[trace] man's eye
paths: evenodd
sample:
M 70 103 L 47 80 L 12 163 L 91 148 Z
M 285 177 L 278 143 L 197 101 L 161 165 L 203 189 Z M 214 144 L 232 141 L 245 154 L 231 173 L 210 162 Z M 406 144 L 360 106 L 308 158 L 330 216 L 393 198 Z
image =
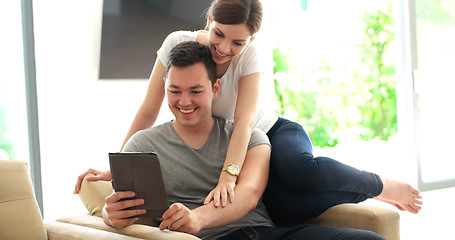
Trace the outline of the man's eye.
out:
M 202 91 L 192 91 L 193 94 L 198 94 L 202 93 Z
M 234 42 L 234 44 L 238 46 L 242 46 L 243 44 L 244 43 Z
M 177 94 L 181 92 L 177 91 L 174 91 L 170 90 L 168 91 L 172 94 Z

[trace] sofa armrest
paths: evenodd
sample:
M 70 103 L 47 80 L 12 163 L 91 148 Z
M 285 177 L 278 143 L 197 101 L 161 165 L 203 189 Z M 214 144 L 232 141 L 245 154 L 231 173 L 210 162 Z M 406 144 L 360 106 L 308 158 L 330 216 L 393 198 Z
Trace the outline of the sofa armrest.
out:
M 319 216 L 304 223 L 326 226 L 343 227 L 360 229 L 372 231 L 377 233 L 389 240 L 399 240 L 400 237 L 399 232 L 399 214 L 394 211 L 380 207 L 362 204 L 343 204 L 332 207 Z
M 58 222 L 72 224 L 82 226 L 87 228 L 91 228 L 109 232 L 142 239 L 157 240 L 199 240 L 199 238 L 189 234 L 179 232 L 175 232 L 167 230 L 163 231 L 160 230 L 156 227 L 139 224 L 133 224 L 124 228 L 120 229 L 115 228 L 109 226 L 105 224 L 102 218 L 96 216 L 86 215 L 79 215 L 81 216 L 64 217 L 57 220 Z

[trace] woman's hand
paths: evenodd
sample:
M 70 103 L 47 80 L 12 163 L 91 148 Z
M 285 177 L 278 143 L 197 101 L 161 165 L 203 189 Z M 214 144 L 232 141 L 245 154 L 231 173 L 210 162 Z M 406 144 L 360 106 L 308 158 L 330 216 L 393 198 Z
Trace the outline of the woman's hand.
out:
M 74 192 L 74 194 L 78 194 L 81 188 L 81 185 L 84 178 L 85 177 L 87 181 L 95 181 L 100 180 L 111 181 L 112 179 L 111 173 L 110 170 L 102 171 L 90 168 L 78 177 Z M 88 176 L 86 177 L 87 174 L 92 174 L 95 176 Z
M 228 198 L 231 204 L 234 200 L 234 189 L 236 185 L 237 177 L 235 176 L 229 175 L 227 172 L 223 171 L 220 176 L 220 178 L 217 186 L 209 193 L 204 202 L 204 204 L 208 204 L 213 201 L 215 207 L 225 207 L 227 204 Z

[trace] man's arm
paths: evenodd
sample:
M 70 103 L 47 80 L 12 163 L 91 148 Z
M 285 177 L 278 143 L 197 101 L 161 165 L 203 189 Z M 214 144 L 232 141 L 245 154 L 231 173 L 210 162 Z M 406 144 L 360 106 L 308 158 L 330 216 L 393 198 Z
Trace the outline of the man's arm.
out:
M 230 224 L 236 222 L 256 207 L 266 187 L 269 173 L 270 146 L 262 144 L 254 147 L 248 150 L 242 170 L 239 176 L 237 184 L 235 188 L 236 194 L 236 200 L 223 208 L 217 208 L 212 204 L 204 205 L 191 211 L 182 204 L 173 204 L 163 215 L 163 221 L 160 225 L 161 230 L 167 229 L 194 234 L 203 229 L 213 228 Z

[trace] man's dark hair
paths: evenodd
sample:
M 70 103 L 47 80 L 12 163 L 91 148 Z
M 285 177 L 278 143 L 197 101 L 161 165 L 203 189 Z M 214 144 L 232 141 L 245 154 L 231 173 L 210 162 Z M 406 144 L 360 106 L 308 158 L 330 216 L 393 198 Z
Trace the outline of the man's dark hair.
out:
M 197 63 L 202 62 L 207 70 L 208 76 L 212 83 L 212 87 L 215 83 L 217 78 L 216 73 L 216 65 L 212 58 L 210 50 L 207 46 L 194 41 L 187 41 L 178 44 L 172 48 L 168 56 L 165 68 L 166 68 L 165 79 L 167 79 L 168 72 L 170 67 L 173 66 L 183 67 L 190 66 Z

